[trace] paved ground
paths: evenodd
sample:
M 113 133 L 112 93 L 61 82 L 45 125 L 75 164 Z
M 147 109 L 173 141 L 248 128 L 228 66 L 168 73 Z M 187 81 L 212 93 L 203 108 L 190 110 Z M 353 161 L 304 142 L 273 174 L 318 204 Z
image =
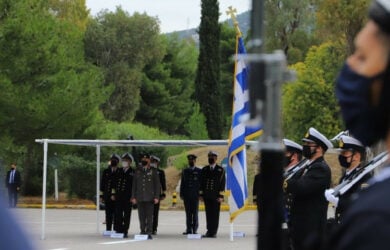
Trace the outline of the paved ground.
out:
M 238 216 L 234 223 L 234 232 L 245 232 L 245 237 L 235 237 L 234 241 L 230 241 L 229 235 L 230 227 L 228 220 L 229 212 L 221 212 L 220 223 L 218 238 L 214 239 L 207 238 L 198 240 L 192 239 L 188 239 L 181 234 L 185 228 L 185 216 L 183 211 L 160 211 L 160 217 L 158 233 L 153 240 L 145 241 L 137 241 L 133 240 L 134 234 L 139 232 L 139 227 L 137 210 L 133 210 L 129 235 L 129 239 L 114 239 L 102 236 L 102 232 L 106 226 L 100 223 L 104 220 L 104 211 L 99 211 L 99 233 L 97 229 L 96 211 L 92 210 L 62 209 L 46 209 L 46 221 L 45 240 L 41 240 L 41 209 L 16 209 L 13 210 L 20 219 L 20 223 L 35 244 L 37 250 L 74 250 L 78 249 L 87 250 L 96 250 L 113 249 L 117 250 L 126 249 L 141 249 L 178 250 L 189 249 L 187 250 L 211 249 L 216 250 L 221 249 L 225 250 L 234 249 L 256 249 L 256 211 L 248 211 Z M 203 211 L 200 214 L 200 222 L 199 233 L 205 233 L 205 215 Z

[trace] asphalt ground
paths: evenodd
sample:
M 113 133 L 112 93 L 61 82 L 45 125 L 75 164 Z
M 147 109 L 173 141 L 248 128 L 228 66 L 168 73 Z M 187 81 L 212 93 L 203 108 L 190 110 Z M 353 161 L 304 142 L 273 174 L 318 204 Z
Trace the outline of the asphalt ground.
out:
M 101 235 L 106 226 L 102 223 L 104 219 L 104 211 L 99 211 L 99 233 L 97 227 L 96 210 L 70 209 L 46 209 L 46 222 L 45 239 L 41 240 L 42 217 L 41 216 L 42 210 L 31 208 L 18 208 L 11 210 L 19 220 L 19 223 L 35 246 L 39 250 L 94 250 L 113 249 L 117 250 L 126 249 L 141 249 L 146 250 L 150 249 L 167 250 L 198 250 L 211 249 L 215 250 L 222 249 L 226 250 L 231 249 L 256 249 L 256 223 L 257 219 L 256 210 L 252 210 L 246 211 L 238 216 L 234 222 L 234 232 L 241 232 L 246 235 L 243 237 L 234 237 L 233 241 L 230 240 L 230 235 L 229 212 L 221 211 L 218 235 L 216 238 L 189 239 L 181 233 L 185 230 L 185 216 L 184 211 L 172 211 L 166 210 L 160 211 L 159 225 L 157 235 L 153 236 L 153 240 L 139 241 L 134 240 L 134 234 L 138 234 L 140 230 L 139 226 L 137 210 L 133 210 L 128 239 L 117 239 Z M 199 211 L 199 233 L 206 233 L 206 228 L 205 211 Z

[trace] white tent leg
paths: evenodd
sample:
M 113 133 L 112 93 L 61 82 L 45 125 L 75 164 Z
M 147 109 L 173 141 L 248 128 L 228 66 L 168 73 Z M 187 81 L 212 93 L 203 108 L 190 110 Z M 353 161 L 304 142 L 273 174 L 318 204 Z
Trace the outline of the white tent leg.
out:
M 43 140 L 44 144 L 44 150 L 43 169 L 43 175 L 42 194 L 42 217 L 41 226 L 42 224 L 41 233 L 41 240 L 44 240 L 45 238 L 45 225 L 46 217 L 45 219 L 46 213 L 46 189 L 47 169 L 47 160 L 48 144 L 48 140 L 46 139 Z
M 98 234 L 100 232 L 99 225 L 100 225 L 99 220 L 100 201 L 99 195 L 100 187 L 100 145 L 96 145 L 96 153 L 97 157 L 96 164 L 97 164 L 96 169 L 96 228 Z
M 233 233 L 234 231 L 233 222 L 231 222 L 230 225 L 230 241 L 234 241 Z

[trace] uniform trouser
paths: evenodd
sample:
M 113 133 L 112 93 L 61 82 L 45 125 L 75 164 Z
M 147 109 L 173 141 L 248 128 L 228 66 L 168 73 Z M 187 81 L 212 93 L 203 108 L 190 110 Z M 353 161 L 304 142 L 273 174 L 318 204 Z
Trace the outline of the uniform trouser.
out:
M 114 221 L 115 209 L 115 201 L 109 200 L 105 200 L 105 209 L 106 225 L 106 229 L 107 231 L 111 231 L 112 230 L 112 226 Z
M 214 235 L 216 235 L 218 230 L 219 223 L 220 205 L 216 198 L 214 199 L 204 199 L 204 202 L 206 214 L 207 234 Z
M 8 195 L 9 207 L 16 207 L 17 202 L 18 198 L 18 194 L 17 187 L 15 185 L 11 184 L 10 185 L 8 188 Z
M 154 205 L 153 201 L 143 201 L 141 202 L 137 202 L 138 206 L 137 205 L 139 219 L 140 223 L 140 227 L 141 233 L 150 234 L 152 234 L 153 218 Z
M 193 197 L 195 198 L 184 198 L 184 203 L 186 215 L 186 232 L 196 233 L 198 228 L 198 213 L 199 201 L 198 197 Z
M 131 216 L 132 208 L 132 203 L 130 202 L 130 198 L 128 199 L 122 199 L 115 201 L 117 202 L 115 212 L 115 219 L 114 230 L 117 232 L 124 233 L 128 233 L 128 228 L 129 230 Z
M 158 204 L 154 204 L 153 219 L 153 230 L 151 231 L 156 232 L 157 232 L 158 223 L 158 219 L 160 206 L 160 202 L 156 203 Z

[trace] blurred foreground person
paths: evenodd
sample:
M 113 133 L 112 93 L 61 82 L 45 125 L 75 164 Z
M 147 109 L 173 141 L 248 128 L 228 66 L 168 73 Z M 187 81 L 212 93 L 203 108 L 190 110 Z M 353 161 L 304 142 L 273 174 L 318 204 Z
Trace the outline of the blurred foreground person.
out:
M 390 69 L 389 65 L 390 45 L 390 0 L 374 0 L 369 9 L 369 20 L 355 38 L 356 51 L 348 58 L 338 77 L 336 87 L 336 96 L 338 100 L 346 127 L 355 138 L 362 142 L 363 146 L 370 146 L 384 138 L 388 152 L 390 148 L 390 132 L 389 128 L 390 106 Z M 338 250 L 372 250 L 389 249 L 390 241 L 389 233 L 390 229 L 390 168 L 385 166 L 379 174 L 369 181 L 370 186 L 361 191 L 344 215 L 339 228 L 332 236 L 327 249 Z

